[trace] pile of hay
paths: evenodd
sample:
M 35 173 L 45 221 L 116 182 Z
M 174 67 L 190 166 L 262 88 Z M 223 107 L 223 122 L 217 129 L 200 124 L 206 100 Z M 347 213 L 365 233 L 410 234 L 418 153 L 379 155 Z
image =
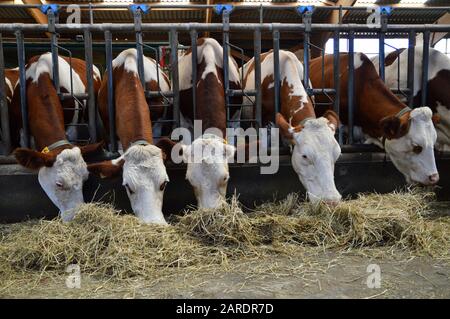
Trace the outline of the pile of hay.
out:
M 401 193 L 361 195 L 356 199 L 343 202 L 333 209 L 323 205 L 315 205 L 299 202 L 297 195 L 290 195 L 282 202 L 264 204 L 248 214 L 243 212 L 235 197 L 227 204 L 216 210 L 197 210 L 180 217 L 170 226 L 143 225 L 132 215 L 121 215 L 109 205 L 93 204 L 82 205 L 73 221 L 64 225 L 60 220 L 41 221 L 13 226 L 3 233 L 0 243 L 0 268 L 21 271 L 36 270 L 40 271 L 49 270 L 64 272 L 69 264 L 79 264 L 83 272 L 118 279 L 134 277 L 153 277 L 165 270 L 180 267 L 198 270 L 206 267 L 227 265 L 229 260 L 278 253 L 292 254 L 292 246 L 317 246 L 345 250 L 351 248 L 383 245 L 419 253 L 426 253 L 449 261 L 450 243 L 450 225 L 449 218 L 432 219 L 428 217 L 431 195 L 426 193 L 410 192 Z

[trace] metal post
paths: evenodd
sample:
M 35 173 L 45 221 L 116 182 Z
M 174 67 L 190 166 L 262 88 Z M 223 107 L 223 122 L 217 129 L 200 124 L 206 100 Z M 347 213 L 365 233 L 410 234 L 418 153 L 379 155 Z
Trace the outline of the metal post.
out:
M 334 87 L 335 91 L 334 100 L 334 110 L 339 118 L 340 110 L 340 41 L 340 36 L 339 31 L 334 31 L 333 55 Z M 344 144 L 343 143 L 343 133 L 341 129 L 337 127 L 338 131 L 338 140 L 340 145 Z
M 113 72 L 112 59 L 112 34 L 108 29 L 105 33 L 105 46 L 106 56 L 107 78 L 107 101 L 109 121 L 109 130 L 110 146 L 110 150 L 113 154 L 117 152 L 116 129 L 116 124 L 114 96 Z
M 96 120 L 96 114 L 95 97 L 93 75 L 93 64 L 92 41 L 92 35 L 90 31 L 85 29 L 84 32 L 84 41 L 85 51 L 86 69 L 87 91 L 88 96 L 87 100 L 88 114 L 89 117 L 88 122 L 89 132 L 90 138 L 90 142 L 93 143 L 97 141 Z
M 137 64 L 139 77 L 143 88 L 145 92 L 146 90 L 146 85 L 144 73 L 144 67 L 143 48 L 143 44 L 142 31 L 141 24 L 142 22 L 141 9 L 137 8 L 139 9 L 134 10 L 134 21 L 136 36 L 136 40 L 137 60 Z
M 426 30 L 423 34 L 423 42 L 422 63 L 422 78 L 421 99 L 421 106 L 425 106 L 428 104 L 427 101 L 428 81 L 429 59 L 429 50 L 430 36 L 430 32 Z
M 256 93 L 255 98 L 255 104 L 256 110 L 255 115 L 256 121 L 258 125 L 258 129 L 262 127 L 262 103 L 261 80 L 261 61 L 260 57 L 261 53 L 261 31 L 258 29 L 254 31 L 254 64 L 255 86 Z
M 55 89 L 59 97 L 60 93 L 59 72 L 58 47 L 58 37 L 55 28 L 56 19 L 55 12 L 51 9 L 47 10 L 48 20 L 48 30 L 51 34 L 51 50 L 53 71 L 53 82 Z M 69 92 L 72 93 L 74 92 Z
M 170 41 L 171 53 L 170 57 L 171 69 L 172 81 L 173 103 L 173 113 L 174 123 L 178 128 L 180 125 L 180 110 L 179 87 L 179 83 L 178 60 L 178 34 L 176 30 L 172 29 L 170 32 Z
M 415 61 L 414 63 L 415 57 L 415 50 L 416 32 L 414 31 L 410 31 L 408 37 L 408 71 L 407 75 L 408 97 L 408 106 L 413 108 L 414 92 L 414 77 Z
M 222 13 L 223 33 L 223 72 L 224 88 L 225 104 L 226 110 L 227 128 L 230 120 L 229 99 L 229 23 L 230 11 L 225 9 Z
M 193 119 L 196 119 L 196 104 L 197 98 L 196 98 L 197 76 L 197 67 L 198 63 L 197 58 L 197 42 L 198 34 L 196 30 L 191 30 L 190 34 L 191 40 L 191 47 L 192 69 L 192 95 L 193 115 Z
M 280 70 L 279 51 L 280 47 L 279 46 L 280 35 L 279 30 L 274 30 L 273 33 L 273 40 L 274 68 L 274 103 L 275 111 L 274 116 L 276 116 L 276 113 L 280 112 Z M 275 123 L 275 119 L 274 117 L 274 121 Z
M 11 142 L 9 122 L 9 113 L 7 100 L 5 72 L 2 34 L 0 34 L 0 108 L 1 126 L 2 140 L 6 156 L 11 150 Z
M 19 80 L 20 90 L 21 106 L 20 104 L 21 109 L 22 121 L 23 139 L 24 147 L 29 148 L 30 146 L 29 128 L 28 121 L 28 110 L 26 98 L 27 98 L 26 93 L 26 79 L 25 58 L 25 54 L 24 39 L 23 34 L 20 30 L 15 32 L 17 43 L 18 64 L 19 68 Z
M 349 31 L 348 38 L 349 43 L 348 62 L 348 138 L 349 144 L 353 144 L 353 140 L 354 114 L 355 110 L 354 103 L 354 91 L 355 87 L 354 78 L 354 31 Z
M 381 29 L 379 33 L 379 75 L 382 80 L 385 81 L 385 34 L 387 27 L 387 16 L 386 12 L 382 11 L 380 14 L 380 19 Z
M 305 28 L 303 46 L 304 59 L 303 64 L 304 67 L 303 82 L 304 87 L 307 93 L 310 94 L 309 85 L 309 71 L 310 49 L 310 37 L 312 18 L 312 12 L 310 11 L 306 11 L 302 16 L 303 23 L 305 24 Z

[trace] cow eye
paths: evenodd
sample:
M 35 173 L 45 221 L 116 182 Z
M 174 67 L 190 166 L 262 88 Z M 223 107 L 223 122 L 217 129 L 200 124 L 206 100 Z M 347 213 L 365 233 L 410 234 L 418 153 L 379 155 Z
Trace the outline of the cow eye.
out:
M 164 181 L 160 186 L 160 191 L 164 191 L 168 182 L 169 181 Z
M 302 157 L 305 159 L 309 158 L 306 156 L 308 155 L 303 154 Z
M 59 182 L 56 182 L 56 186 L 59 188 L 63 188 L 63 183 Z
M 414 146 L 413 147 L 413 152 L 416 154 L 420 154 L 422 152 L 423 148 L 421 146 L 417 145 L 416 145 Z
M 132 191 L 128 184 L 126 184 L 124 185 L 127 190 L 128 191 L 130 195 L 134 194 L 134 191 Z

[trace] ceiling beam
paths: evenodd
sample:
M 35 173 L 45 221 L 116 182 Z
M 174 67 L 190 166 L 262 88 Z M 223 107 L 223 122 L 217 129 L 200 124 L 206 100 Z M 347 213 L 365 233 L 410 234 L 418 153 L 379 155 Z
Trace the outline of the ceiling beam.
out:
M 40 24 L 48 24 L 48 19 L 47 15 L 41 12 L 40 9 L 32 8 L 27 8 L 27 10 L 28 14 L 32 16 L 35 21 Z M 43 3 L 39 0 L 23 0 L 21 1 L 25 4 L 32 5 L 42 5 Z M 47 37 L 51 38 L 51 34 L 48 32 L 46 32 Z

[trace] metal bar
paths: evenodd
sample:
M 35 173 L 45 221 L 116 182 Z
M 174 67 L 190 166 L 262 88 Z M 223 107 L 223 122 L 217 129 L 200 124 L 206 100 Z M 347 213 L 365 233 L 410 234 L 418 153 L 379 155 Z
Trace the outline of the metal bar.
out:
M 421 106 L 425 106 L 429 103 L 427 103 L 428 87 L 428 81 L 429 59 L 429 50 L 430 36 L 430 32 L 426 30 L 423 34 L 423 42 L 422 63 L 422 75 L 421 96 Z
M 20 104 L 21 109 L 22 123 L 23 139 L 24 147 L 29 148 L 30 146 L 29 126 L 28 119 L 28 112 L 26 90 L 26 81 L 25 56 L 24 39 L 22 31 L 16 31 L 17 49 L 18 58 L 19 74 L 20 95 L 21 101 L 21 106 Z
M 379 33 L 379 75 L 383 82 L 385 81 L 385 32 L 387 25 L 387 14 L 383 12 L 380 15 L 380 19 L 381 29 Z
M 275 109 L 274 116 L 276 116 L 276 113 L 280 112 L 280 69 L 279 52 L 280 48 L 279 44 L 280 38 L 280 34 L 278 30 L 274 30 L 276 31 L 273 31 L 273 40 L 274 68 L 274 107 Z M 275 122 L 275 117 L 274 119 L 274 124 Z
M 107 89 L 108 87 L 107 96 L 107 101 L 109 121 L 109 129 L 110 147 L 110 151 L 113 153 L 117 152 L 116 128 L 116 124 L 114 96 L 113 72 L 112 59 L 112 35 L 110 31 L 105 31 L 105 45 L 106 57 L 107 79 Z
M 200 32 L 207 31 L 214 32 L 223 31 L 223 23 L 213 23 L 209 24 L 201 23 L 142 23 L 142 31 L 157 31 L 162 32 L 174 30 L 174 31 L 187 32 L 194 29 Z M 112 32 L 119 33 L 130 32 L 134 31 L 134 23 L 97 23 L 95 24 L 79 24 L 75 25 L 67 24 L 56 24 L 54 29 L 58 32 L 62 32 L 75 33 L 81 30 L 87 29 L 93 32 L 103 32 L 108 30 Z M 276 23 L 262 23 L 230 23 L 230 31 L 253 31 L 256 29 L 263 31 L 271 32 L 275 30 L 281 31 L 304 32 L 306 28 L 305 24 L 299 23 Z M 380 32 L 381 26 L 362 24 L 337 24 L 313 23 L 311 26 L 311 32 L 322 31 L 326 31 L 331 32 L 336 31 L 347 32 L 351 30 L 358 32 Z M 426 31 L 437 32 L 450 32 L 450 24 L 392 24 L 387 27 L 386 32 L 402 32 L 406 33 L 412 30 L 416 32 L 422 32 Z M 48 31 L 48 24 L 28 24 L 16 23 L 10 24 L 2 23 L 0 26 L 0 32 L 13 32 L 17 30 L 33 33 L 40 33 Z
M 222 16 L 223 30 L 223 38 L 222 36 L 223 41 L 222 45 L 223 49 L 223 69 L 224 91 L 226 113 L 227 127 L 230 119 L 230 114 L 229 105 L 230 101 L 229 96 L 229 42 L 229 22 L 230 12 L 227 10 L 223 10 Z
M 415 57 L 415 52 L 416 32 L 414 31 L 410 31 L 408 37 L 408 66 L 407 81 L 407 85 L 409 90 L 408 99 L 408 103 L 409 107 L 413 107 L 414 93 L 414 77 L 415 61 L 414 63 Z
M 2 141 L 5 153 L 4 155 L 10 154 L 11 148 L 11 139 L 9 121 L 9 113 L 7 100 L 6 85 L 5 69 L 3 49 L 3 43 L 2 34 L 0 34 L 0 109 L 1 127 L 1 131 Z
M 340 109 L 340 35 L 338 30 L 334 32 L 333 54 L 334 88 L 335 92 L 334 101 L 334 109 L 339 119 Z M 341 146 L 343 143 L 343 132 L 341 128 L 337 128 L 338 132 L 338 141 Z
M 88 123 L 90 139 L 91 143 L 97 142 L 96 119 L 96 114 L 95 97 L 93 75 L 93 63 L 92 40 L 92 36 L 90 31 L 86 30 L 84 32 L 85 58 L 86 64 L 87 97 L 87 101 L 88 115 L 89 116 Z
M 173 103 L 173 116 L 175 123 L 176 127 L 180 127 L 180 108 L 179 87 L 179 83 L 178 60 L 178 34 L 176 30 L 170 30 L 170 43 L 171 51 L 170 60 L 172 80 Z
M 60 90 L 59 75 L 59 65 L 58 42 L 58 35 L 55 29 L 56 18 L 55 14 L 52 9 L 47 11 L 48 21 L 48 30 L 51 34 L 51 50 L 52 62 L 53 84 L 58 95 L 62 92 Z
M 261 79 L 261 57 L 260 59 L 261 51 L 261 30 L 254 30 L 254 64 L 255 86 L 256 93 L 255 96 L 255 117 L 258 125 L 258 129 L 262 127 L 262 102 Z M 246 95 L 251 95 L 251 92 L 247 92 Z
M 142 20 L 141 11 L 142 10 L 138 9 L 134 11 L 134 19 L 136 38 L 137 61 L 138 73 L 144 91 L 146 91 L 146 85 L 144 73 L 144 66 L 143 47 L 142 43 L 143 43 L 141 26 Z
M 354 78 L 354 31 L 350 31 L 348 39 L 349 43 L 348 62 L 348 138 L 349 144 L 353 144 L 353 140 L 354 114 L 355 111 L 354 98 L 355 83 Z
M 197 82 L 197 63 L 198 65 L 197 58 L 197 41 L 198 35 L 197 31 L 193 30 L 192 29 L 190 33 L 191 41 L 191 47 L 192 69 L 192 95 L 193 115 L 193 119 L 197 119 L 196 114 L 197 114 L 196 109 L 197 98 L 196 94 Z

